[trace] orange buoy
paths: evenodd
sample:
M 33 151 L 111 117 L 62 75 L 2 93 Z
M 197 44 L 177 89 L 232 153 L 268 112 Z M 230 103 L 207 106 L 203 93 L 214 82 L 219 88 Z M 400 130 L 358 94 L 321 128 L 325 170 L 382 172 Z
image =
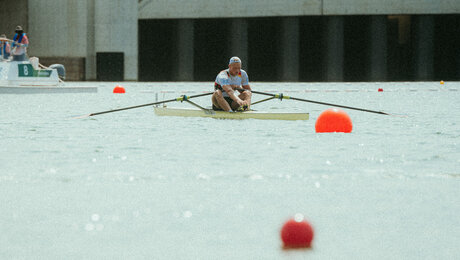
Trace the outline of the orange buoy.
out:
M 383 92 L 383 88 L 378 88 L 378 92 Z
M 443 85 L 444 83 L 443 79 L 442 81 L 441 79 L 440 84 Z
M 119 93 L 117 94 L 124 93 L 125 93 L 125 88 L 121 86 L 117 85 L 113 90 L 113 93 Z
M 303 215 L 297 213 L 294 218 L 287 221 L 283 226 L 281 230 L 281 237 L 283 244 L 284 249 L 296 248 L 306 248 L 311 247 L 311 243 L 313 239 L 314 233 L 312 226 L 305 220 Z
M 322 112 L 316 121 L 315 127 L 316 133 L 333 132 L 339 132 L 350 133 L 352 130 L 352 122 L 350 118 L 347 113 L 343 111 L 338 109 L 332 108 L 333 109 L 328 109 Z

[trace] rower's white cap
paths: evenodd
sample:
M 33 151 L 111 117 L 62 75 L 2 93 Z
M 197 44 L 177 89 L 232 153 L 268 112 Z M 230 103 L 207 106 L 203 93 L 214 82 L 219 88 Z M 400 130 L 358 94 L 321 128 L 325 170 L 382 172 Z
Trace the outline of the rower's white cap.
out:
M 239 57 L 233 56 L 235 57 L 230 58 L 229 65 L 233 63 L 241 63 L 241 59 Z

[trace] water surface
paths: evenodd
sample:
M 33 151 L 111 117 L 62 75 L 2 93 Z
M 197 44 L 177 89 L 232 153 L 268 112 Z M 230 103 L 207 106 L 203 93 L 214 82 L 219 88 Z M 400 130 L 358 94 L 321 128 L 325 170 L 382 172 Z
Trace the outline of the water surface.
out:
M 460 82 L 372 83 L 252 83 L 254 90 L 290 95 L 301 98 L 376 110 L 404 116 L 387 116 L 346 109 L 353 122 L 353 133 L 316 134 L 314 128 L 316 117 L 329 107 L 290 100 L 274 100 L 253 106 L 258 110 L 310 112 L 310 121 L 220 120 L 201 118 L 156 117 L 150 107 L 141 108 L 80 119 L 72 116 L 154 102 L 157 95 L 160 100 L 212 90 L 212 82 L 184 83 L 122 83 L 128 93 L 115 95 L 110 92 L 117 83 L 77 82 L 69 85 L 97 85 L 100 92 L 83 94 L 0 95 L 0 231 L 0 259 L 345 259 L 452 259 L 459 256 L 460 134 Z M 315 228 L 312 250 L 282 250 L 279 234 L 282 224 L 296 213 L 303 213 Z M 205 106 L 210 104 L 208 96 L 194 100 Z M 188 107 L 187 103 L 175 103 L 168 106 Z M 266 97 L 254 95 L 255 101 Z

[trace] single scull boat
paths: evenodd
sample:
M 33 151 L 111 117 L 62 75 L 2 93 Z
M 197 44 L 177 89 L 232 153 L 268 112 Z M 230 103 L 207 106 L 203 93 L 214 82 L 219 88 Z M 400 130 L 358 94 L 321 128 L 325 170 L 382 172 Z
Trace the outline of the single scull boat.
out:
M 169 116 L 192 117 L 206 117 L 220 119 L 251 119 L 274 120 L 309 120 L 309 113 L 280 113 L 255 111 L 253 110 L 248 111 L 236 112 L 216 111 L 209 109 L 202 109 L 180 108 L 158 107 L 154 107 L 155 114 L 159 116 Z

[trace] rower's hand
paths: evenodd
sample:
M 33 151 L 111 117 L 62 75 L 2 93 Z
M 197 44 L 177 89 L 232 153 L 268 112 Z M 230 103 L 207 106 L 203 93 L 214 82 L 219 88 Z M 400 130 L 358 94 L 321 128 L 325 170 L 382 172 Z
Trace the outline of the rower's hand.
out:
M 245 105 L 244 106 L 240 106 L 237 110 L 236 108 L 236 111 L 241 112 L 249 110 L 249 107 Z
M 248 104 L 245 103 L 248 103 L 244 101 L 239 98 L 238 98 L 236 102 L 237 102 L 240 107 Z

